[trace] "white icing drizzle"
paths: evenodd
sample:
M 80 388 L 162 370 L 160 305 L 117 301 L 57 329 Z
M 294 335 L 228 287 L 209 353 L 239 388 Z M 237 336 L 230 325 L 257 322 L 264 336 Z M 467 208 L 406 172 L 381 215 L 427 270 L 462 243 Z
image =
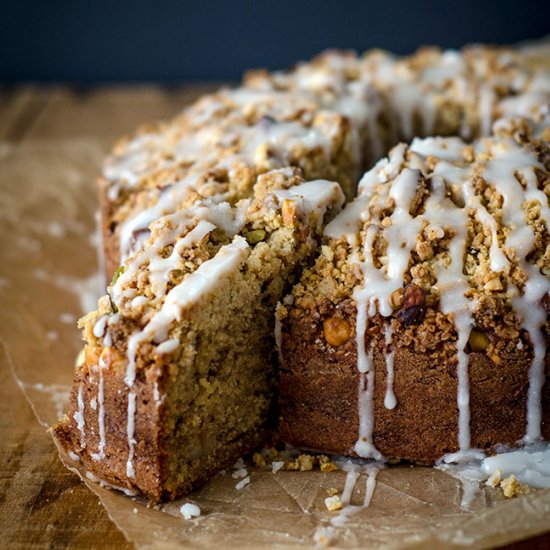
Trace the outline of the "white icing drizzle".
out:
M 167 340 L 156 346 L 155 351 L 158 355 L 161 355 L 171 353 L 177 349 L 180 343 L 179 339 L 173 338 L 174 339 Z
M 104 387 L 103 370 L 106 366 L 103 359 L 103 353 L 99 360 L 99 368 L 98 366 L 99 373 L 98 392 L 97 401 L 99 406 L 98 415 L 98 428 L 100 440 L 99 443 L 98 452 L 91 454 L 93 460 L 99 461 L 105 459 L 105 446 L 106 442 L 105 435 L 105 420 L 104 397 Z
M 303 183 L 288 189 L 278 189 L 273 192 L 281 204 L 285 200 L 291 200 L 295 202 L 299 202 L 304 212 L 308 214 L 312 212 L 318 213 L 321 220 L 327 207 L 334 204 L 337 198 L 336 207 L 340 208 L 344 201 L 344 195 L 338 183 L 324 180 L 316 180 Z
M 479 107 L 478 105 L 480 121 L 480 135 L 485 136 L 490 135 L 493 119 L 493 109 L 496 98 L 494 91 L 487 85 L 485 85 L 480 88 L 479 95 Z
M 437 287 L 440 293 L 440 306 L 443 313 L 449 315 L 453 315 L 457 337 L 457 403 L 459 415 L 458 426 L 459 451 L 467 451 L 470 447 L 470 414 L 469 399 L 468 355 L 465 350 L 472 329 L 474 324 L 472 314 L 476 304 L 465 297 L 465 293 L 469 288 L 468 282 L 463 273 L 463 264 L 466 248 L 468 211 L 455 205 L 451 200 L 445 197 L 445 184 L 437 166 L 432 179 L 433 192 L 426 204 L 426 212 L 425 216 L 430 222 L 452 227 L 454 234 L 450 241 L 448 248 L 450 261 L 446 266 L 440 264 L 436 266 Z M 443 172 L 444 176 L 450 177 L 448 172 Z
M 126 466 L 126 474 L 128 478 L 135 478 L 135 469 L 133 464 L 134 452 L 136 441 L 134 437 L 135 427 L 136 399 L 136 394 L 131 391 L 128 394 L 127 428 L 127 436 L 129 451 Z
M 486 458 L 481 462 L 481 467 L 485 476 L 488 477 L 493 473 L 499 469 L 502 473 L 502 477 L 506 477 L 510 475 L 515 475 L 520 482 L 538 489 L 545 489 L 550 488 L 550 447 L 547 443 L 536 447 L 505 452 Z
M 93 328 L 93 333 L 96 338 L 100 338 L 104 336 L 109 318 L 108 316 L 104 315 L 105 316 L 101 316 L 95 324 Z
M 515 288 L 510 290 L 517 295 L 512 299 L 514 310 L 520 319 L 522 326 L 528 333 L 532 343 L 534 356 L 529 370 L 529 388 L 527 402 L 527 423 L 525 442 L 531 443 L 541 439 L 541 392 L 544 381 L 544 371 L 546 351 L 546 341 L 541 330 L 546 322 L 546 313 L 541 303 L 542 297 L 550 291 L 550 281 L 537 267 L 527 262 L 526 257 L 534 244 L 535 234 L 526 220 L 523 208 L 517 208 L 525 202 L 536 201 L 540 204 L 540 216 L 547 228 L 550 228 L 550 218 L 547 197 L 538 190 L 534 168 L 544 168 L 533 158 L 533 154 L 516 145 L 510 139 L 493 148 L 494 158 L 488 162 L 485 171 L 485 178 L 494 185 L 503 197 L 503 221 L 512 229 L 503 246 L 513 249 L 518 266 L 523 270 L 527 278 L 523 294 L 519 294 Z M 516 173 L 521 175 L 526 185 L 525 191 L 516 177 Z
M 365 334 L 368 316 L 374 314 L 377 307 L 380 314 L 387 317 L 393 313 L 390 301 L 391 294 L 403 286 L 404 275 L 408 267 L 410 259 L 410 252 L 416 244 L 416 236 L 421 226 L 421 220 L 410 215 L 409 210 L 416 194 L 420 174 L 418 170 L 405 169 L 395 179 L 392 186 L 383 186 L 388 198 L 392 199 L 395 205 L 394 210 L 390 218 L 391 224 L 383 230 L 387 243 L 387 256 L 390 260 L 385 271 L 375 266 L 373 254 L 374 239 L 378 231 L 379 220 L 374 219 L 367 229 L 363 246 L 364 261 L 359 264 L 363 275 L 362 285 L 354 288 L 354 295 L 357 305 L 356 338 L 358 361 L 358 369 L 360 373 L 359 394 L 359 438 L 355 447 L 356 454 L 364 458 L 382 459 L 372 442 L 372 434 L 374 425 L 373 410 L 374 380 L 374 366 L 371 353 L 367 352 L 365 346 Z M 387 165 L 383 166 L 379 177 L 383 180 L 398 171 L 402 162 L 404 151 L 399 149 Z M 370 181 L 363 179 L 363 185 L 369 185 Z M 380 184 L 373 178 L 372 185 Z
M 85 411 L 84 407 L 83 390 L 83 384 L 80 382 L 77 395 L 77 404 L 78 408 L 75 412 L 73 417 L 77 423 L 77 427 L 80 433 L 80 444 L 82 448 L 86 447 L 85 434 L 85 417 L 84 415 Z
M 155 379 L 153 386 L 153 397 L 155 401 L 157 407 L 159 407 L 161 403 L 161 399 L 158 384 L 158 383 Z
M 76 462 L 80 462 L 80 458 L 77 454 L 70 450 L 68 454 L 71 459 Z
M 393 388 L 394 372 L 394 352 L 387 350 L 391 350 L 392 340 L 392 329 L 389 323 L 385 327 L 385 343 L 386 347 L 385 354 L 385 360 L 387 372 L 387 383 L 384 401 L 384 406 L 388 409 L 395 409 L 397 402 Z
M 112 289 L 112 298 L 119 309 L 123 310 L 125 301 L 130 301 L 131 306 L 139 296 L 133 296 L 137 291 L 132 289 L 131 281 L 135 278 L 139 268 L 147 264 L 150 284 L 155 297 L 162 298 L 165 294 L 169 279 L 170 272 L 181 268 L 181 256 L 184 251 L 200 242 L 207 235 L 217 227 L 221 228 L 230 236 L 234 235 L 242 228 L 242 221 L 240 217 L 241 210 L 232 208 L 228 203 L 216 204 L 207 203 L 196 203 L 192 208 L 156 220 L 152 226 L 162 230 L 158 236 L 146 247 L 141 250 L 130 260 L 125 263 L 125 270 L 118 278 Z M 161 251 L 170 244 L 174 244 L 171 254 L 165 258 L 161 256 Z M 246 208 L 246 200 L 241 208 Z M 142 304 L 138 302 L 137 307 Z
M 348 459 L 346 460 L 336 460 L 337 465 L 341 470 L 346 471 L 346 477 L 344 486 L 340 500 L 344 506 L 341 512 L 330 520 L 330 524 L 335 527 L 341 527 L 346 524 L 349 518 L 370 506 L 376 486 L 376 479 L 379 472 L 383 467 L 383 464 L 376 462 L 359 463 Z M 365 493 L 362 505 L 351 505 L 352 494 L 361 473 L 366 473 Z

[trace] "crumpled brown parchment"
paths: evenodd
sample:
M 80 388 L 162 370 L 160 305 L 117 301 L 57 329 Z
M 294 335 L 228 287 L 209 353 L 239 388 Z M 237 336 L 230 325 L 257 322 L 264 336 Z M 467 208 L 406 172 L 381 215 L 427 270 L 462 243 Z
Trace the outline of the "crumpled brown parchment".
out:
M 102 287 L 96 257 L 94 219 L 97 203 L 94 181 L 106 150 L 100 142 L 88 138 L 68 141 L 29 142 L 19 145 L 0 144 L 0 337 L 16 377 L 41 423 L 51 426 L 65 406 L 72 378 L 74 360 L 82 344 L 74 321 L 92 306 Z M 185 499 L 154 509 L 147 509 L 142 500 L 102 487 L 88 479 L 66 456 L 60 456 L 99 497 L 118 528 L 139 548 L 198 548 L 222 546 L 226 548 L 286 548 L 314 545 L 314 533 L 336 513 L 327 511 L 324 504 L 328 489 L 343 488 L 345 473 L 250 471 L 251 483 L 238 492 L 235 488 L 237 481 L 229 475 L 220 475 Z M 380 472 L 371 506 L 352 517 L 346 525 L 336 530 L 330 547 L 407 548 L 492 547 L 540 533 L 550 527 L 550 491 L 533 491 L 529 495 L 506 501 L 496 491 L 484 487 L 476 496 L 469 511 L 460 510 L 461 482 L 435 469 L 401 465 Z M 178 510 L 184 501 L 198 504 L 203 512 L 198 519 L 185 521 Z M 355 485 L 351 503 L 361 504 L 365 489 L 365 475 Z

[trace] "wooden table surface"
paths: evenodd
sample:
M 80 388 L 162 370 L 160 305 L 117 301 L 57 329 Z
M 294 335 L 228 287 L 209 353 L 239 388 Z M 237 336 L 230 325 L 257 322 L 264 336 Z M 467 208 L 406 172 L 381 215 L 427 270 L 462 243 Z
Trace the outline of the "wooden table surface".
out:
M 59 459 L 51 438 L 37 422 L 30 407 L 17 385 L 4 359 L 0 357 L 0 546 L 10 548 L 116 548 L 120 550 L 132 547 L 109 519 L 99 501 L 74 474 L 65 469 Z M 194 85 L 185 87 L 140 87 L 77 89 L 56 86 L 50 87 L 21 86 L 10 88 L 0 87 L 0 141 L 16 144 L 32 139 L 63 139 L 90 136 L 100 139 L 107 146 L 118 137 L 144 122 L 170 117 L 186 103 L 208 90 L 214 85 Z M 550 533 L 506 547 L 517 549 L 550 549 Z M 22 471 L 27 474 L 24 479 L 19 479 Z

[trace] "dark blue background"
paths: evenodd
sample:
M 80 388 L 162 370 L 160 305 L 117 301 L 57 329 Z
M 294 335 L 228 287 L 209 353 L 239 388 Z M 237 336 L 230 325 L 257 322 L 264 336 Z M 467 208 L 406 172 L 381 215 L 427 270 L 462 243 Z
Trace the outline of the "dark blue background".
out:
M 380 47 L 406 54 L 422 44 L 436 44 L 447 47 L 457 47 L 472 41 L 504 43 L 539 37 L 550 32 L 550 0 L 492 1 L 475 0 L 433 1 L 420 0 L 378 2 L 258 0 L 211 1 L 143 0 L 134 2 L 59 0 L 26 1 L 22 0 L 0 1 L 0 80 L 6 83 L 24 80 L 67 81 L 82 83 L 105 81 L 154 81 L 218 80 L 237 79 L 246 68 L 257 67 L 280 68 L 330 47 L 362 50 L 372 47 Z

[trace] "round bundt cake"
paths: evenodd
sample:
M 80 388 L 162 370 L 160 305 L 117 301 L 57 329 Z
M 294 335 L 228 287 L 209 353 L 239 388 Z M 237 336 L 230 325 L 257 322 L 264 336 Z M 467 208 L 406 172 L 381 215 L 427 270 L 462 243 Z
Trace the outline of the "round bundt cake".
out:
M 299 446 L 365 457 L 405 458 L 425 463 L 458 451 L 458 458 L 502 444 L 537 441 L 550 436 L 547 374 L 548 240 L 548 147 L 550 120 L 550 64 L 546 50 L 475 46 L 452 52 L 427 47 L 404 59 L 378 50 L 357 55 L 333 51 L 283 72 L 249 72 L 240 87 L 205 96 L 170 121 L 144 127 L 117 144 L 99 181 L 105 265 L 111 283 L 97 310 L 80 320 L 86 344 L 84 361 L 77 367 L 69 411 L 53 429 L 63 448 L 109 484 L 144 493 L 154 500 L 182 495 L 259 444 L 278 423 L 282 438 Z M 350 202 L 336 218 L 345 198 Z M 372 165 L 391 148 L 390 156 Z

